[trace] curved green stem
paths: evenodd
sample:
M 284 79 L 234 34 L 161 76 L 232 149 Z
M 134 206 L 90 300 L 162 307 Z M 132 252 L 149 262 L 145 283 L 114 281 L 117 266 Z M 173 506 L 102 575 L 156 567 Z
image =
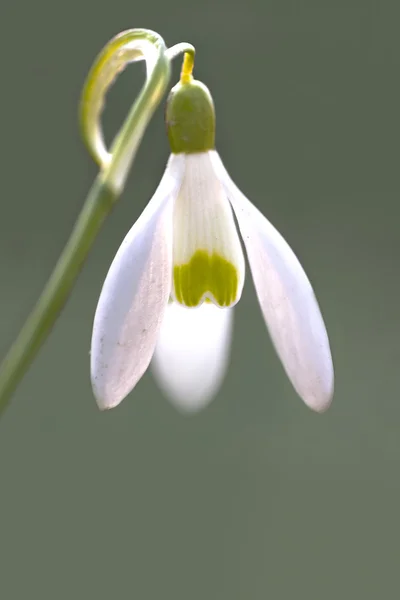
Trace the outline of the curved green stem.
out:
M 131 30 L 121 34 L 109 42 L 97 59 L 88 77 L 82 97 L 81 116 L 83 134 L 90 151 L 102 169 L 90 190 L 72 233 L 37 303 L 0 367 L 0 412 L 5 408 L 13 392 L 48 335 L 64 305 L 104 220 L 111 210 L 122 190 L 131 164 L 145 129 L 164 93 L 170 77 L 170 59 L 167 55 L 165 45 L 159 34 L 146 30 Z M 110 155 L 105 148 L 98 122 L 103 104 L 104 95 L 118 72 L 129 62 L 145 57 L 147 64 L 148 76 L 139 96 L 133 105 L 120 131 L 113 142 Z
M 195 49 L 193 45 L 185 42 L 181 42 L 171 47 L 166 50 L 166 54 L 170 60 L 172 60 L 182 53 L 185 53 L 190 55 L 194 64 L 195 53 Z

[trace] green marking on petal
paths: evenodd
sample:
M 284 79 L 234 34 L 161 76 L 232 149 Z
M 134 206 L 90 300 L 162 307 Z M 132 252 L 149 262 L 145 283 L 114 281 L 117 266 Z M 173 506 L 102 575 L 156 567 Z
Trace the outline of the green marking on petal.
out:
M 237 301 L 239 286 L 239 277 L 237 269 L 232 263 L 217 253 L 210 254 L 204 250 L 197 250 L 188 263 L 182 265 L 174 266 L 174 286 L 175 298 L 178 303 L 188 307 L 195 307 L 201 304 L 206 295 L 210 299 L 216 304 L 221 307 L 227 307 L 232 305 Z

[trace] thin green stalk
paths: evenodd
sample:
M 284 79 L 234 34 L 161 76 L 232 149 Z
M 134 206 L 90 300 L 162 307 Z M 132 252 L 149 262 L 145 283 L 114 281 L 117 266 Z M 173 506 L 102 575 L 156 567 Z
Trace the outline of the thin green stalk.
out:
M 72 233 L 38 301 L 0 367 L 0 413 L 7 405 L 13 392 L 43 343 L 48 336 L 70 293 L 86 258 L 104 220 L 109 213 L 117 197 L 115 193 L 106 185 L 102 182 L 100 174 L 95 181 L 87 197 L 85 204 Z

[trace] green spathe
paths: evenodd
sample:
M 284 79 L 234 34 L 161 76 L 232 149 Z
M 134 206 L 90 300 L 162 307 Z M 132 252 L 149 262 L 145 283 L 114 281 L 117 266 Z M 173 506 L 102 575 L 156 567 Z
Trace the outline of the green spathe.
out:
M 227 307 L 233 305 L 237 301 L 238 295 L 238 284 L 239 280 L 237 268 L 224 257 L 216 253 L 210 254 L 204 250 L 197 250 L 188 263 L 180 265 L 175 265 L 173 274 L 174 282 L 174 292 L 176 301 L 181 304 L 188 307 L 195 307 L 200 305 L 204 298 L 208 298 L 221 307 Z
M 209 90 L 201 81 L 193 80 L 178 83 L 171 91 L 167 101 L 166 112 L 166 118 L 167 132 L 172 153 L 195 153 L 215 149 L 215 114 L 213 101 Z

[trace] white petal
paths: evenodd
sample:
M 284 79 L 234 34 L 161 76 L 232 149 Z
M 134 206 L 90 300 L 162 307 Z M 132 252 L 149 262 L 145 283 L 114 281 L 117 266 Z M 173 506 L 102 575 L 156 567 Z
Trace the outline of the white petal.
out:
M 327 332 L 311 285 L 296 256 L 283 238 L 254 205 L 240 192 L 227 173 L 217 153 L 215 151 L 212 158 L 234 209 L 246 248 L 256 290 L 263 314 L 276 349 L 288 376 L 297 392 L 308 406 L 318 412 L 327 409 L 333 396 L 334 378 L 332 360 Z
M 151 201 L 128 233 L 118 251 L 109 270 L 101 292 L 94 320 L 91 351 L 91 374 L 93 390 L 100 409 L 111 408 L 119 404 L 133 388 L 146 370 L 152 357 L 160 326 L 170 294 L 172 257 L 172 220 L 174 200 L 181 184 L 184 165 L 184 156 L 172 156 L 160 184 Z
M 187 155 L 183 182 L 174 208 L 174 246 L 173 250 L 174 278 L 173 296 L 176 301 L 187 306 L 198 306 L 207 298 L 216 304 L 227 307 L 235 304 L 239 299 L 243 288 L 245 263 L 239 237 L 234 220 L 231 207 L 222 185 L 216 175 L 208 152 Z
M 152 364 L 153 372 L 161 388 L 174 405 L 185 412 L 195 412 L 207 405 L 217 392 L 222 382 L 228 365 L 231 341 L 233 318 L 233 309 L 221 309 L 207 302 L 197 308 L 185 308 L 172 301 L 168 306 L 161 328 Z

